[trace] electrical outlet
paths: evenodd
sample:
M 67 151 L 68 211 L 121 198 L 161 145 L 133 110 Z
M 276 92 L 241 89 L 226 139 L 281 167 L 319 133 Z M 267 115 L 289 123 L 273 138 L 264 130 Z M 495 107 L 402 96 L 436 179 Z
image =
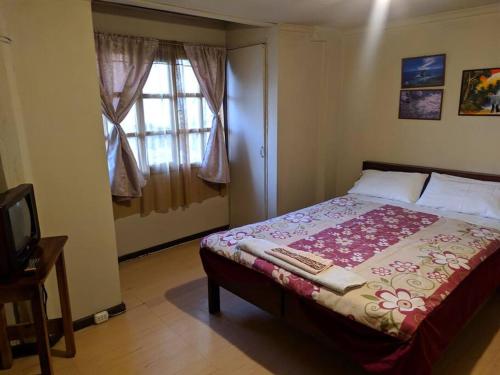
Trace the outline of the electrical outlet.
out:
M 109 315 L 107 311 L 104 311 L 94 314 L 94 320 L 95 324 L 100 324 L 108 320 L 109 319 Z

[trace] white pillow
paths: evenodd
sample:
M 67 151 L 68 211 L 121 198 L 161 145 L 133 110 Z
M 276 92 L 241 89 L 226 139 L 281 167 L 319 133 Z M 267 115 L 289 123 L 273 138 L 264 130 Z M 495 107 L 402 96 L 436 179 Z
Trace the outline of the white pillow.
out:
M 422 196 L 417 203 L 419 205 L 457 212 L 478 215 L 484 217 L 494 218 L 500 220 L 500 183 L 470 179 L 436 173 L 432 173 L 431 179 Z
M 349 193 L 362 194 L 410 203 L 416 202 L 420 195 L 425 182 L 428 176 L 427 174 L 417 173 L 395 172 L 388 171 L 388 172 L 373 170 L 364 170 L 361 177 L 349 191 Z

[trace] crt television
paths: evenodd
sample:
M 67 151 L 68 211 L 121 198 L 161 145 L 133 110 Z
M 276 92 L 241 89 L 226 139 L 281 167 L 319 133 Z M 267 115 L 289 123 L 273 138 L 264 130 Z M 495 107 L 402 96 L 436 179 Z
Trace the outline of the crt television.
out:
M 23 269 L 40 238 L 40 232 L 35 199 L 33 185 L 31 184 L 22 184 L 14 188 L 8 190 L 0 195 L 0 277 L 4 278 Z

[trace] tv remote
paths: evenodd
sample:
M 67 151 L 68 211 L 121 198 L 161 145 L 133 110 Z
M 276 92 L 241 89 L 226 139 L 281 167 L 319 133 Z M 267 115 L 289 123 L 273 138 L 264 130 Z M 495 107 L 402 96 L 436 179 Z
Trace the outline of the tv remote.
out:
M 24 270 L 24 272 L 28 273 L 32 273 L 36 271 L 38 267 L 39 261 L 40 263 L 40 258 L 38 257 L 31 257 L 33 258 L 29 258 L 28 263 Z

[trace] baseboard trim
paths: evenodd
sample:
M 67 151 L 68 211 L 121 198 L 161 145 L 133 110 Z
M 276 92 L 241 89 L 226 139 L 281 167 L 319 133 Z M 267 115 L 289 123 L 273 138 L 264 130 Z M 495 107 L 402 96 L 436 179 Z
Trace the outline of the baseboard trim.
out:
M 77 331 L 90 326 L 94 324 L 94 315 L 88 315 L 73 322 L 73 331 Z M 106 309 L 110 317 L 120 314 L 126 311 L 126 306 L 123 302 L 119 304 Z
M 18 358 L 27 356 L 36 355 L 38 352 L 37 346 L 34 337 L 32 342 L 11 346 L 13 358 Z M 73 330 L 77 331 L 90 326 L 94 324 L 94 318 L 92 314 L 74 321 L 73 324 Z M 106 309 L 111 317 L 122 313 L 126 311 L 126 306 L 123 302 L 119 304 Z M 49 337 L 49 341 L 50 347 L 53 347 L 63 336 L 62 326 L 57 331 L 50 334 Z
M 148 248 L 123 255 L 118 257 L 118 261 L 121 262 L 148 255 L 165 249 L 174 246 L 187 242 L 221 231 L 229 229 L 229 225 L 219 227 L 215 228 L 202 232 L 191 235 L 157 245 Z

